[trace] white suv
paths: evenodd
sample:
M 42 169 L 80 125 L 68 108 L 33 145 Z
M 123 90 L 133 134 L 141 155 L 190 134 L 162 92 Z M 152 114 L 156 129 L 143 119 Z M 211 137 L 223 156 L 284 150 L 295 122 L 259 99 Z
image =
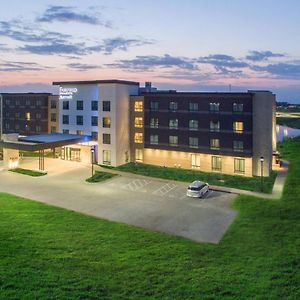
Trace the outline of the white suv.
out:
M 200 198 L 201 197 L 209 191 L 209 187 L 208 183 L 206 183 L 199 181 L 194 181 L 188 186 L 187 193 L 186 195 L 190 197 L 196 197 Z

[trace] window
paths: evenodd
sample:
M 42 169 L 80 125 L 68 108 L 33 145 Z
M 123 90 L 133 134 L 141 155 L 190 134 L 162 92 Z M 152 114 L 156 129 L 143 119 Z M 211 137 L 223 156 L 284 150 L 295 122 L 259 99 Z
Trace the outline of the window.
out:
M 51 126 L 51 131 L 50 129 L 51 133 L 56 133 L 56 127 L 55 126 Z
M 221 149 L 220 148 L 220 143 L 219 139 L 211 139 L 210 142 L 210 149 L 215 150 Z
M 8 99 L 5 100 L 6 105 L 10 105 L 10 100 Z
M 237 121 L 235 122 L 233 122 L 233 131 L 236 133 L 243 133 L 244 125 L 243 127 L 243 122 Z
M 178 136 L 169 136 L 169 145 L 172 146 L 178 146 Z
M 244 174 L 245 172 L 245 159 L 238 158 L 234 158 L 234 173 Z
M 135 133 L 134 138 L 134 142 L 139 144 L 142 143 L 143 143 L 143 133 Z
M 41 100 L 37 100 L 36 102 L 36 106 L 41 106 L 42 105 L 42 101 Z
M 41 132 L 41 126 L 37 125 L 36 128 L 36 132 L 39 133 Z
M 215 171 L 221 171 L 221 167 L 222 163 L 221 157 L 213 156 L 212 157 L 212 170 Z
M 15 124 L 15 130 L 19 130 L 20 129 L 20 125 L 19 124 Z
M 63 124 L 69 124 L 69 115 L 63 115 Z
M 200 155 L 192 154 L 191 157 L 191 167 L 194 168 L 200 168 Z
M 103 133 L 103 144 L 111 144 L 111 135 L 109 134 Z
M 154 145 L 158 145 L 158 135 L 150 135 L 150 144 Z
M 239 113 L 243 112 L 243 104 L 241 103 L 233 103 L 233 112 L 235 113 Z
M 25 125 L 25 129 L 26 131 L 30 131 L 31 130 L 30 125 Z
M 198 138 L 196 137 L 189 137 L 189 147 L 192 148 L 198 148 Z
M 153 111 L 157 111 L 159 107 L 159 103 L 156 101 L 151 101 L 150 104 L 150 110 Z
M 57 108 L 57 104 L 56 100 L 51 100 L 51 109 L 56 109 Z
M 103 117 L 102 124 L 103 122 L 102 126 L 103 124 L 103 128 L 110 128 L 111 126 L 111 118 L 109 117 Z
M 209 111 L 213 113 L 215 113 L 219 112 L 219 108 L 220 104 L 218 103 L 210 103 L 209 106 Z
M 41 113 L 36 113 L 36 119 L 41 119 Z
M 26 121 L 30 121 L 31 117 L 31 116 L 30 112 L 26 112 L 25 117 Z
M 169 129 L 178 129 L 178 119 L 170 119 L 169 122 Z
M 110 165 L 111 163 L 111 151 L 109 150 L 103 150 L 103 164 L 106 164 Z
M 97 141 L 98 139 L 98 132 L 93 131 L 92 133 L 91 131 L 92 140 Z
M 134 106 L 134 111 L 137 112 L 142 112 L 143 110 L 143 102 L 141 101 L 135 101 Z
M 76 118 L 76 124 L 79 125 L 83 125 L 83 116 L 79 115 L 77 115 Z
M 78 102 L 77 100 L 77 110 L 83 110 L 83 101 L 79 100 Z
M 69 134 L 69 130 L 67 129 L 63 129 L 63 134 Z
M 16 106 L 20 106 L 20 100 L 16 100 L 15 103 Z
M 169 104 L 169 110 L 172 112 L 176 112 L 178 108 L 178 106 L 177 102 L 171 101 Z
M 91 101 L 91 110 L 94 111 L 98 111 L 98 101 Z
M 135 117 L 134 122 L 135 129 L 136 128 L 142 128 L 143 126 L 143 118 L 141 117 Z
M 63 110 L 69 110 L 69 101 L 63 101 Z
M 31 105 L 31 101 L 30 100 L 26 100 L 25 103 L 28 107 L 29 106 Z
M 189 111 L 198 111 L 198 103 L 196 103 L 190 102 L 189 105 Z
M 157 118 L 151 118 L 150 121 L 150 128 L 158 128 L 159 126 L 159 119 Z
M 96 116 L 92 116 L 91 119 L 91 125 L 94 126 L 98 126 L 98 117 Z
M 213 132 L 219 132 L 220 130 L 220 122 L 218 121 L 210 121 L 210 131 Z
M 15 114 L 15 118 L 19 119 L 20 117 L 20 112 L 16 112 Z
M 142 162 L 143 160 L 143 150 L 141 149 L 135 149 L 135 160 L 138 161 Z
M 243 152 L 244 148 L 243 143 L 243 141 L 233 141 L 233 150 L 237 152 Z
M 84 131 L 82 130 L 76 130 L 76 134 L 79 135 L 84 135 Z
M 51 114 L 50 118 L 51 122 L 56 122 L 56 113 L 51 113 Z
M 10 125 L 11 124 L 7 123 L 6 122 L 5 127 L 8 131 L 10 129 Z
M 105 111 L 109 112 L 111 109 L 110 105 L 110 101 L 103 101 L 103 108 L 102 106 L 103 111 Z
M 9 112 L 6 112 L 5 115 L 6 118 L 9 118 L 10 114 Z
M 198 120 L 189 120 L 189 130 L 198 130 Z

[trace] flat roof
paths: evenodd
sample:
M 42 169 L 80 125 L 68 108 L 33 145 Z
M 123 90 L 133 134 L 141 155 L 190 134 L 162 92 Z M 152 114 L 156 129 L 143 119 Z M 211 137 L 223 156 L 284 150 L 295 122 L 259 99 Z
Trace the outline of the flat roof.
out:
M 134 85 L 138 85 L 139 87 L 139 82 L 130 81 L 124 80 L 113 79 L 109 80 L 96 80 L 78 81 L 60 81 L 54 82 L 51 84 L 56 85 L 62 85 L 75 84 L 79 85 L 80 84 L 117 84 Z

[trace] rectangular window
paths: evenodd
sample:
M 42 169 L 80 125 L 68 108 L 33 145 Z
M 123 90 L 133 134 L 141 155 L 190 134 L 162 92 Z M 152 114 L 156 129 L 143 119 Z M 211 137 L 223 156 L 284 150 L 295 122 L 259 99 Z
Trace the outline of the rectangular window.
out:
M 29 106 L 31 105 L 31 101 L 30 100 L 26 100 L 25 103 L 28 107 Z
M 178 146 L 178 136 L 169 136 L 169 145 L 172 146 Z
M 20 106 L 20 100 L 16 100 L 15 103 L 16 106 Z
M 198 103 L 196 103 L 190 102 L 189 105 L 189 111 L 193 112 L 194 111 L 198 111 Z
M 220 130 L 220 122 L 218 121 L 210 121 L 210 131 L 213 132 L 219 132 Z
M 83 125 L 83 116 L 79 115 L 77 115 L 76 118 L 76 124 L 79 125 Z
M 91 101 L 91 110 L 94 111 L 98 111 L 98 101 Z
M 143 118 L 141 117 L 135 117 L 134 122 L 134 127 L 137 128 L 142 128 L 143 126 Z
M 76 134 L 79 135 L 84 135 L 84 131 L 82 130 L 76 130 Z
M 170 119 L 169 122 L 169 129 L 178 129 L 178 119 Z
M 221 171 L 222 167 L 222 162 L 221 157 L 213 156 L 212 157 L 212 170 L 215 171 Z
M 220 140 L 218 139 L 211 139 L 210 142 L 210 149 L 215 150 L 219 150 L 220 148 Z
M 102 121 L 104 122 L 102 122 L 103 128 L 110 128 L 111 126 L 111 118 L 109 117 L 103 117 Z
M 110 112 L 111 110 L 111 108 L 110 101 L 103 101 L 102 106 L 102 110 L 105 111 Z
M 5 100 L 6 105 L 10 105 L 10 100 L 8 99 Z
M 15 124 L 15 130 L 19 131 L 18 130 L 20 129 L 20 125 L 19 124 Z
M 51 117 L 50 118 L 51 122 L 56 122 L 57 118 L 56 120 L 56 113 L 51 113 Z
M 111 135 L 109 134 L 103 133 L 103 144 L 111 144 Z
M 63 110 L 69 110 L 69 101 L 63 101 Z
M 234 173 L 243 174 L 245 173 L 245 159 L 235 158 L 234 159 Z
M 9 118 L 10 114 L 9 112 L 6 112 L 5 115 L 6 118 Z
M 51 133 L 56 133 L 56 127 L 55 126 L 51 126 L 51 131 L 50 129 Z
M 134 111 L 137 112 L 142 112 L 143 110 L 143 102 L 141 101 L 135 101 L 134 106 Z
M 172 112 L 176 112 L 178 108 L 178 106 L 177 102 L 171 101 L 169 104 L 169 110 Z
M 191 167 L 194 168 L 200 168 L 200 156 L 201 155 L 193 154 L 191 156 Z
M 218 103 L 210 103 L 209 106 L 209 111 L 213 113 L 217 113 L 219 112 L 219 108 L 220 104 Z
M 57 104 L 56 100 L 51 100 L 51 109 L 56 109 L 57 108 Z
M 189 147 L 192 148 L 198 148 L 198 138 L 196 137 L 189 137 Z
M 37 125 L 36 128 L 36 132 L 39 133 L 41 132 L 41 126 Z
M 150 144 L 154 145 L 158 145 L 158 135 L 150 135 Z
M 159 119 L 157 118 L 151 118 L 150 121 L 150 128 L 158 128 L 159 126 Z
M 150 104 L 150 110 L 153 111 L 157 111 L 159 107 L 159 103 L 156 101 L 151 101 Z
M 36 102 L 36 106 L 41 106 L 42 105 L 42 101 L 41 100 L 37 100 Z
M 5 123 L 5 127 L 8 131 L 10 128 L 10 124 L 9 123 Z
M 63 134 L 69 134 L 69 130 L 67 129 L 63 129 Z
M 15 114 L 15 118 L 19 119 L 20 117 L 20 112 L 16 112 Z
M 41 119 L 41 113 L 36 113 L 36 119 Z
M 111 151 L 109 150 L 103 150 L 103 164 L 105 164 L 110 165 L 111 163 Z
M 233 103 L 233 112 L 235 113 L 239 113 L 243 112 L 243 104 L 241 103 Z
M 98 126 L 98 117 L 96 116 L 92 116 L 91 119 L 91 125 L 94 126 Z
M 233 123 L 233 131 L 236 133 L 243 133 L 244 128 L 243 123 L 244 122 L 238 121 L 234 122 Z
M 134 142 L 139 144 L 142 143 L 143 143 L 143 133 L 135 133 L 134 138 Z
M 92 140 L 97 141 L 98 139 L 98 132 L 93 131 L 92 133 L 91 131 Z
M 143 150 L 141 149 L 135 149 L 135 160 L 141 162 L 143 161 Z
M 30 121 L 31 117 L 31 116 L 30 112 L 26 112 L 25 117 L 26 121 Z
M 77 102 L 77 110 L 83 110 L 83 101 L 79 100 Z
M 236 152 L 243 152 L 244 148 L 243 141 L 233 141 L 233 150 Z
M 198 130 L 198 120 L 189 120 L 189 130 Z

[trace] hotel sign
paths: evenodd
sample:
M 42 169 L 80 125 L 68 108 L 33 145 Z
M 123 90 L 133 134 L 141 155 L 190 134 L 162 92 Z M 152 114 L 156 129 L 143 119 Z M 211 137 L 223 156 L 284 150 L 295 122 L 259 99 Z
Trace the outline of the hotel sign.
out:
M 77 93 L 77 88 L 68 88 L 60 87 L 59 98 L 61 100 L 72 100 L 74 92 L 75 93 Z

